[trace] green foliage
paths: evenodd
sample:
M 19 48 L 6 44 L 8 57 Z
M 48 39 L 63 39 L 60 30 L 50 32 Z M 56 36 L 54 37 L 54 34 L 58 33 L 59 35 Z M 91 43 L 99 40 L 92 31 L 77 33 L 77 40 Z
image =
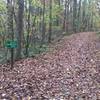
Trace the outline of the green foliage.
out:
M 61 16 L 61 13 L 63 9 L 63 7 L 58 5 L 54 4 L 53 9 L 53 18 L 56 18 L 57 16 Z
M 2 12 L 2 14 L 6 12 L 6 5 L 5 7 L 6 3 L 2 0 L 0 0 L 0 15 Z
M 42 7 L 42 5 L 40 1 L 41 0 L 31 0 L 31 4 L 36 7 Z
M 5 26 L 4 28 L 6 21 L 6 19 L 5 21 L 6 17 L 6 12 L 7 10 L 5 5 L 7 4 L 2 0 L 0 0 L 0 36 L 2 34 L 3 36 L 4 32 L 4 30 Z
M 48 51 L 49 47 L 45 44 L 40 47 L 40 45 L 36 45 L 34 49 L 33 47 L 33 53 L 36 54 L 37 54 Z
M 29 56 L 35 56 L 41 53 L 49 51 L 49 46 L 46 44 L 45 44 L 40 47 L 40 44 L 37 44 L 33 47 L 30 46 L 29 52 Z
M 98 34 L 97 35 L 100 37 L 100 31 L 96 33 Z

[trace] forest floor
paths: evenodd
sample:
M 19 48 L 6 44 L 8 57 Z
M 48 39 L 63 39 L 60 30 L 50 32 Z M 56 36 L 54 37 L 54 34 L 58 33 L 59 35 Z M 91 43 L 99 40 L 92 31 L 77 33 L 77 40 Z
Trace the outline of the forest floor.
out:
M 5 70 L 6 66 L 9 67 L 9 65 L 1 65 L 0 70 L 0 100 L 4 99 L 2 98 L 7 98 L 5 100 L 100 100 L 100 40 L 97 36 L 96 33 L 91 32 L 81 33 L 74 34 L 70 36 L 66 36 L 58 42 L 51 46 L 54 49 L 50 52 L 41 54 L 41 55 L 35 58 L 32 58 L 24 59 L 15 63 L 14 67 L 16 67 L 12 70 Z

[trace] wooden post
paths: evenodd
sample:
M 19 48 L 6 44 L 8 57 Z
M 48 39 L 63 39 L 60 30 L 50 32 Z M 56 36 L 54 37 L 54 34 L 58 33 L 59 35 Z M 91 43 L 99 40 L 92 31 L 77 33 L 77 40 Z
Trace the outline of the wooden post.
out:
M 14 61 L 14 50 L 15 49 L 11 48 L 11 69 L 13 69 Z

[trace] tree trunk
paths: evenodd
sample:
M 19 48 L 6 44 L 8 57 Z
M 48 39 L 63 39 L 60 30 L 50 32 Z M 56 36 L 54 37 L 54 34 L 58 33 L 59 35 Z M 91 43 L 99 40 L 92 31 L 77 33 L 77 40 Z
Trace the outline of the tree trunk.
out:
M 49 10 L 50 8 L 49 20 L 49 34 L 48 41 L 50 44 L 51 40 L 52 30 L 52 0 L 50 0 L 50 4 L 49 2 L 50 6 Z
M 78 26 L 77 29 L 79 33 L 80 31 L 81 26 L 80 28 L 81 22 L 81 4 L 82 0 L 79 0 L 78 11 L 78 18 L 77 16 L 78 20 Z
M 30 13 L 30 4 L 31 4 L 30 0 L 29 1 L 29 5 L 28 18 L 28 26 L 27 33 L 26 46 L 26 57 L 30 56 L 29 55 L 29 39 L 30 27 L 30 16 L 31 18 Z
M 13 41 L 14 37 L 13 23 L 13 9 L 14 11 L 13 7 L 12 0 L 7 0 L 7 4 L 8 12 L 7 10 L 8 20 L 7 19 L 8 23 L 7 22 L 8 25 L 8 29 L 7 27 L 8 33 L 8 39 Z M 11 50 L 11 70 L 13 68 L 13 64 L 14 56 L 14 49 L 13 48 L 9 49 Z
M 42 35 L 41 46 L 44 44 L 45 36 L 45 0 L 43 2 L 43 13 L 42 26 Z
M 77 0 L 74 0 L 73 3 L 73 30 L 76 34 L 77 31 L 77 27 L 76 25 L 77 19 Z
M 66 25 L 67 13 L 67 0 L 65 0 L 65 4 L 64 7 L 65 5 L 64 10 L 64 16 L 63 29 L 65 33 L 66 31 Z
M 23 17 L 24 9 L 24 0 L 18 0 L 18 10 L 17 23 L 17 39 L 18 45 L 16 55 L 16 60 L 19 60 L 21 58 L 21 54 L 22 46 L 21 47 L 22 43 L 22 39 L 23 29 L 23 19 L 24 15 Z

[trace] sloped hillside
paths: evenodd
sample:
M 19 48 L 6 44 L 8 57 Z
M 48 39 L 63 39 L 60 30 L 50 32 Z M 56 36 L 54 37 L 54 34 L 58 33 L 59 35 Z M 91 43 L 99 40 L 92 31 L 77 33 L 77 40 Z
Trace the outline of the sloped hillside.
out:
M 5 97 L 5 100 L 64 100 L 100 100 L 100 40 L 97 38 L 96 33 L 90 32 L 86 32 L 88 33 L 78 33 L 64 38 L 53 46 L 54 50 L 45 54 L 43 54 L 35 58 L 30 58 L 19 61 L 14 64 L 15 68 L 12 70 L 5 70 L 5 67 L 9 67 L 9 65 L 1 65 L 0 68 L 0 100 L 3 100 Z

